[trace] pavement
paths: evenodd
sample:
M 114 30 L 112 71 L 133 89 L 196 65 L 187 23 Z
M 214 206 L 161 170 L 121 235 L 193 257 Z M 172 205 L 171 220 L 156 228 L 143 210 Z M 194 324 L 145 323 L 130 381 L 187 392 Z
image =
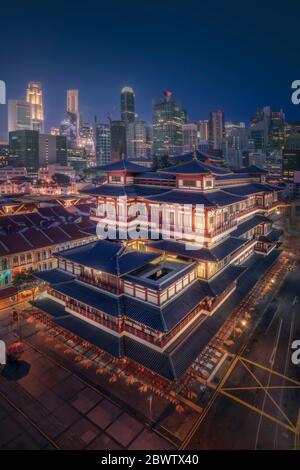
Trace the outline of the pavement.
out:
M 39 351 L 28 342 L 18 369 L 11 371 L 11 367 L 2 367 L 0 378 L 0 449 L 91 449 L 98 450 L 153 449 L 170 450 L 174 449 L 174 445 L 157 433 L 152 431 L 146 424 L 131 414 L 126 408 L 121 406 L 99 391 L 97 387 L 93 386 L 76 373 L 76 366 L 70 362 L 70 369 L 60 365 L 43 351 Z M 5 319 L 2 311 L 1 337 L 6 339 L 7 344 L 15 341 L 16 337 L 12 332 L 8 332 L 4 325 Z M 53 346 L 49 340 L 49 347 Z

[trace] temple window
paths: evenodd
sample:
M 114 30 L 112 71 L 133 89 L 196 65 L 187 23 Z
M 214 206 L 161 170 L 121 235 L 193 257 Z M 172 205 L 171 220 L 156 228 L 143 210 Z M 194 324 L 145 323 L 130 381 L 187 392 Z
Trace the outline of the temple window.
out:
M 121 177 L 119 176 L 112 175 L 111 178 L 111 182 L 114 183 L 120 183 L 121 181 Z
M 206 278 L 206 273 L 205 264 L 203 263 L 199 263 L 198 268 L 198 277 L 202 278 Z
M 196 187 L 197 185 L 197 184 L 196 180 L 187 179 L 183 179 L 185 180 L 182 180 L 182 186 L 187 187 Z

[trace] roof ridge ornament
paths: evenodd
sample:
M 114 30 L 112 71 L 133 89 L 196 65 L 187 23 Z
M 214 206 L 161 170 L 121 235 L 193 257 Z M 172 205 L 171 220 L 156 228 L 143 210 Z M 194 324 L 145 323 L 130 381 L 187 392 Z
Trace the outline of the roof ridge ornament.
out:
M 193 147 L 194 147 L 193 154 L 193 160 L 198 160 L 196 148 L 195 144 Z

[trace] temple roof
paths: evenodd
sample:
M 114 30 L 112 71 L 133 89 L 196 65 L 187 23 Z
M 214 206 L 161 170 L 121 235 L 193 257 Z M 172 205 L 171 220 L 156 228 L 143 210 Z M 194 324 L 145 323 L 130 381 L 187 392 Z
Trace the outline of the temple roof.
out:
M 230 284 L 235 281 L 245 272 L 247 268 L 242 266 L 233 265 L 229 265 L 229 266 L 207 283 L 210 290 L 212 296 L 217 296 L 221 295 Z
M 255 216 L 248 220 L 238 225 L 237 229 L 233 232 L 232 231 L 231 236 L 238 237 L 242 235 L 253 228 L 263 223 L 271 223 L 270 219 L 262 215 L 255 215 Z
M 266 243 L 273 243 L 277 242 L 282 234 L 282 230 L 277 229 L 273 229 L 272 231 L 265 235 L 261 235 L 258 240 L 261 242 Z
M 108 273 L 117 276 L 123 275 L 147 264 L 155 259 L 160 258 L 157 254 L 138 251 L 128 251 L 122 244 L 105 240 L 100 240 L 83 246 L 60 252 L 58 256 L 74 262 L 84 266 Z
M 83 193 L 96 196 L 114 197 L 118 197 L 123 196 L 135 198 L 135 197 L 159 194 L 165 192 L 169 190 L 169 188 L 160 188 L 142 185 L 121 185 L 103 184 L 103 185 L 93 188 L 81 190 L 80 192 Z
M 241 173 L 256 174 L 260 175 L 261 174 L 267 174 L 268 172 L 268 171 L 258 167 L 259 166 L 253 165 L 246 167 L 235 170 L 235 173 Z
M 103 291 L 73 279 L 68 282 L 55 283 L 50 282 L 50 284 L 57 292 L 70 297 L 101 311 L 115 317 L 121 316 L 125 316 L 133 320 L 148 326 L 158 331 L 169 331 L 203 300 L 207 296 L 211 294 L 200 281 L 195 281 L 179 295 L 161 307 L 142 301 L 137 298 L 131 297 L 125 294 L 119 296 L 111 295 Z M 40 273 L 34 273 L 38 278 Z
M 144 198 L 156 202 L 169 203 L 186 204 L 190 204 L 194 205 L 198 204 L 202 204 L 205 206 L 224 206 L 236 203 L 245 199 L 243 196 L 235 195 L 223 190 L 219 190 L 206 192 L 187 190 L 172 189 L 160 194 L 146 197 Z
M 97 167 L 98 170 L 105 172 L 122 172 L 137 173 L 141 173 L 145 172 L 145 166 L 138 165 L 131 162 L 127 160 L 120 160 L 120 161 Z
M 239 186 L 227 187 L 222 189 L 224 192 L 232 194 L 238 196 L 248 196 L 248 195 L 279 190 L 280 188 L 268 184 L 254 183 L 250 183 L 248 184 L 244 184 Z
M 211 248 L 206 248 L 206 247 L 191 249 L 193 245 L 186 244 L 182 242 L 179 242 L 167 240 L 161 240 L 155 241 L 148 243 L 151 248 L 172 253 L 188 258 L 199 260 L 211 261 L 215 262 L 223 259 L 227 256 L 232 254 L 249 241 L 247 240 L 230 236 L 226 240 Z
M 222 162 L 222 158 L 217 156 L 210 155 L 206 153 L 196 150 L 196 151 L 185 153 L 181 155 L 175 156 L 170 158 L 170 161 L 173 161 L 179 163 L 187 162 L 195 158 L 203 162 L 211 161 Z
M 184 163 L 178 164 L 174 166 L 165 168 L 160 170 L 160 172 L 165 173 L 177 175 L 186 175 L 209 174 L 227 174 L 232 172 L 223 168 L 210 165 L 202 162 L 196 158 Z

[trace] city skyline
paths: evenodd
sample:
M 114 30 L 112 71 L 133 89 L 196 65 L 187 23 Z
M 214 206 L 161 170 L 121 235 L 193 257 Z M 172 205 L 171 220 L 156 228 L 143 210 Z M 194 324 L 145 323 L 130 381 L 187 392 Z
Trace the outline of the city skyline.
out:
M 130 8 L 119 3 L 113 7 L 106 5 L 101 8 L 89 0 L 84 12 L 79 6 L 72 11 L 72 23 L 67 22 L 67 8 L 60 5 L 59 14 L 54 17 L 46 5 L 31 18 L 28 10 L 22 4 L 13 14 L 8 6 L 3 7 L 3 35 L 6 39 L 6 46 L 2 53 L 2 78 L 6 82 L 8 99 L 23 99 L 24 89 L 28 81 L 34 80 L 42 82 L 46 122 L 46 130 L 61 121 L 65 110 L 65 91 L 71 88 L 79 89 L 82 113 L 91 121 L 96 113 L 100 122 L 106 119 L 107 114 L 113 112 L 113 119 L 119 119 L 119 92 L 126 84 L 134 89 L 139 118 L 148 121 L 152 120 L 152 99 L 161 95 L 163 90 L 170 89 L 188 111 L 190 120 L 205 119 L 213 109 L 223 109 L 226 116 L 232 120 L 248 121 L 258 107 L 269 105 L 275 108 L 283 108 L 291 121 L 298 120 L 299 108 L 291 103 L 291 82 L 297 78 L 297 5 L 286 9 L 284 25 L 280 11 L 260 5 L 260 18 L 255 17 L 255 8 L 245 15 L 241 15 L 241 10 L 226 16 L 225 5 L 217 4 L 213 11 L 210 5 L 202 5 L 201 15 L 192 15 L 196 2 L 189 1 L 184 13 L 180 15 L 177 2 L 143 6 L 141 13 L 134 2 Z M 0 110 L 0 134 L 2 139 L 6 128 L 5 105 Z M 132 25 L 125 39 L 122 32 L 128 21 Z M 23 44 L 19 39 L 26 29 L 26 38 Z M 46 39 L 43 33 L 42 24 L 48 29 Z M 11 26 L 20 33 L 11 35 Z M 12 57 L 17 57 L 17 63 L 12 62 Z M 184 37 L 180 33 L 181 29 L 186 31 Z

